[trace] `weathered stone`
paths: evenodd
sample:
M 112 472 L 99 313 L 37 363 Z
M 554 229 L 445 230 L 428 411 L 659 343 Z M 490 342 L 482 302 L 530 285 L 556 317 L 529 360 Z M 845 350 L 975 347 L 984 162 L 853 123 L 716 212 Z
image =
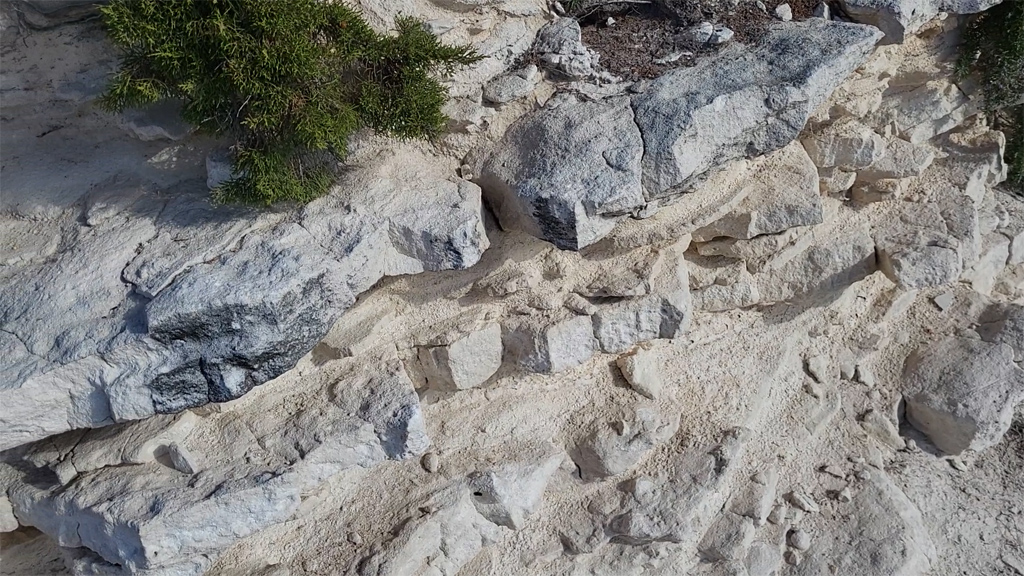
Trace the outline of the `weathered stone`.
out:
M 588 79 L 597 75 L 598 55 L 583 44 L 580 25 L 575 18 L 559 18 L 544 27 L 538 32 L 534 49 L 540 56 L 540 60 L 547 67 L 561 74 L 570 79 Z
M 822 194 L 837 194 L 850 189 L 856 181 L 858 173 L 846 171 L 834 167 L 832 168 L 821 168 L 818 170 L 819 176 L 819 189 Z
M 473 331 L 446 345 L 440 346 L 424 346 L 419 348 L 418 357 L 429 385 L 438 389 L 461 390 L 478 387 L 486 382 L 501 366 L 503 349 L 501 327 L 495 323 L 478 330 Z
M 821 238 L 819 243 L 814 244 L 791 259 L 777 269 L 758 275 L 758 286 L 762 302 L 785 301 L 797 295 L 813 293 L 826 293 L 840 290 L 876 271 L 875 243 L 865 231 L 857 230 L 837 237 Z
M 961 337 L 951 337 L 925 349 L 916 351 L 906 360 L 903 373 L 907 419 L 916 428 L 924 432 L 936 447 L 949 454 L 958 454 L 967 449 L 979 451 L 997 444 L 1010 426 L 1016 405 L 1024 399 L 1024 371 L 1014 365 L 1014 351 L 1010 346 Z
M 1013 349 L 1015 362 L 1024 362 L 1024 306 L 1013 304 L 990 306 L 981 317 L 978 331 L 983 340 L 996 344 L 1004 344 Z
M 814 164 L 820 168 L 836 167 L 849 172 L 869 167 L 883 157 L 886 152 L 886 144 L 884 139 L 867 126 L 852 118 L 844 118 L 801 140 L 803 145 Z
M 0 496 L 0 533 L 11 532 L 18 529 L 20 525 L 14 514 L 10 499 L 6 496 Z
M 532 372 L 545 373 L 553 373 L 563 371 L 576 366 L 588 360 L 597 350 L 593 320 L 588 316 L 573 316 L 568 318 L 548 320 L 531 318 L 511 320 L 505 328 L 503 343 L 507 355 L 520 366 Z
M 645 203 L 640 186 L 640 161 L 643 150 L 640 132 L 633 120 L 633 112 L 628 99 L 623 97 L 597 102 L 580 102 L 569 96 L 520 119 L 507 132 L 496 153 L 485 162 L 479 181 L 504 228 L 521 230 L 552 243 L 562 249 L 578 250 L 604 237 L 617 222 Z
M 521 69 L 501 75 L 487 83 L 483 89 L 483 97 L 486 101 L 497 104 L 502 104 L 514 101 L 531 93 L 540 79 L 540 74 L 536 66 L 532 64 Z
M 824 102 L 835 87 L 866 58 L 880 34 L 872 28 L 813 20 L 773 24 L 757 44 L 749 48 L 734 44 L 710 58 L 699 60 L 694 67 L 676 69 L 655 80 L 648 89 L 634 97 L 636 122 L 643 136 L 644 152 L 642 164 L 643 185 L 647 198 L 657 198 L 691 187 L 708 171 L 733 159 L 770 153 L 783 147 L 796 137 L 813 111 Z
M 662 381 L 663 376 L 660 370 L 658 356 L 652 351 L 642 347 L 617 359 L 617 364 L 623 375 L 632 388 L 642 395 L 655 401 L 659 398 L 663 386 Z
M 934 152 L 923 146 L 917 146 L 905 140 L 898 138 L 890 138 L 888 142 L 883 155 L 869 166 L 857 172 L 857 181 L 872 182 L 883 179 L 898 179 L 921 175 L 931 164 L 935 156 Z
M 79 548 L 98 565 L 118 565 L 123 570 L 191 574 L 201 573 L 227 548 L 246 536 L 289 520 L 298 510 L 303 497 L 332 476 L 349 469 L 370 467 L 389 458 L 408 458 L 422 453 L 429 444 L 414 388 L 397 361 L 340 380 L 332 387 L 277 391 L 292 398 L 273 397 L 265 408 L 233 413 L 205 422 L 201 441 L 184 438 L 178 442 L 187 449 L 200 448 L 224 465 L 206 466 L 197 474 L 188 475 L 152 464 L 134 466 L 112 465 L 80 474 L 70 485 L 18 484 L 9 495 L 21 522 L 40 529 L 66 548 Z
M 726 431 L 723 443 L 712 447 L 687 451 L 673 459 L 667 470 L 655 478 L 643 476 L 630 480 L 620 488 L 624 491 L 623 510 L 612 518 L 606 528 L 607 533 L 623 543 L 642 545 L 654 542 L 695 542 L 707 524 L 721 510 L 725 497 L 720 490 L 731 476 L 736 460 L 742 454 L 746 433 L 741 429 Z
M 750 547 L 745 560 L 745 565 L 748 576 L 771 576 L 777 572 L 782 563 L 782 554 L 778 547 L 765 542 L 753 542 Z
M 877 240 L 879 267 L 886 276 L 901 286 L 914 289 L 927 287 L 947 285 L 957 281 L 963 269 L 963 260 L 960 253 L 960 245 L 956 239 L 942 233 L 921 229 L 892 234 L 887 234 Z
M 849 511 L 836 517 L 838 524 L 829 526 L 828 537 L 818 539 L 791 572 L 802 576 L 817 576 L 835 571 L 836 574 L 862 574 L 877 576 L 927 574 L 938 556 L 919 511 L 900 489 L 881 471 L 871 474 L 861 489 L 856 492 L 851 503 L 845 509 Z M 869 539 L 864 534 L 873 534 Z
M 0 383 L 0 450 L 74 428 L 98 427 L 234 398 L 287 370 L 314 347 L 357 296 L 384 276 L 467 267 L 477 262 L 488 243 L 481 218 L 480 190 L 470 182 L 450 180 L 418 152 L 396 150 L 354 162 L 341 187 L 305 207 L 288 221 L 239 207 L 198 208 L 209 199 L 192 194 L 173 195 L 173 199 L 143 194 L 132 209 L 85 228 L 47 263 L 26 263 L 8 272 L 8 287 L 0 304 L 0 324 L 25 347 L 14 378 Z
M 1001 234 L 993 233 L 984 238 L 979 257 L 977 261 L 962 272 L 961 279 L 969 282 L 976 292 L 986 295 L 990 295 L 996 283 L 998 274 L 1005 268 L 1010 256 L 1010 240 Z
M 956 14 L 969 14 L 981 12 L 998 3 L 1002 0 L 842 0 L 841 4 L 845 12 L 856 21 L 876 26 L 885 33 L 884 43 L 902 43 L 907 35 L 913 34 L 924 24 L 935 17 L 941 12 Z
M 717 518 L 705 534 L 698 545 L 698 550 L 702 557 L 715 561 L 731 561 L 743 559 L 754 538 L 755 530 L 753 522 L 750 518 L 726 512 Z
M 905 448 L 906 444 L 892 420 L 880 411 L 870 409 L 861 415 L 859 419 L 859 423 L 866 433 L 891 449 L 898 450 Z
M 495 524 L 516 530 L 523 528 L 526 518 L 535 511 L 540 504 L 547 484 L 552 474 L 558 469 L 566 454 L 560 450 L 550 446 L 530 447 L 517 451 L 515 461 L 505 462 L 493 469 L 471 474 L 468 479 L 469 486 L 472 491 L 472 501 L 480 514 Z
M 817 169 L 799 143 L 793 143 L 768 156 L 764 165 L 753 175 L 744 199 L 732 212 L 710 225 L 694 231 L 691 238 L 696 242 L 705 242 L 721 236 L 743 239 L 750 239 L 756 236 L 781 232 L 790 228 L 820 224 L 823 219 Z
M 663 417 L 651 408 L 640 407 L 633 418 L 610 425 L 604 422 L 580 443 L 571 455 L 579 469 L 583 481 L 593 481 L 623 474 L 635 466 L 649 450 L 672 437 L 678 428 L 679 422 L 678 416 Z
M 756 478 L 745 484 L 733 494 L 728 505 L 728 510 L 739 515 L 751 518 L 756 526 L 763 525 L 770 514 L 776 493 L 778 481 L 778 472 L 773 468 L 769 468 L 765 471 L 757 474 Z

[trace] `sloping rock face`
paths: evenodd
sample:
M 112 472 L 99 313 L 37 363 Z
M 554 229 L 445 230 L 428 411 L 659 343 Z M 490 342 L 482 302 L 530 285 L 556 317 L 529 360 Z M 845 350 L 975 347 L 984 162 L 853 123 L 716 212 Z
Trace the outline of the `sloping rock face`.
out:
M 874 28 L 816 20 L 797 23 L 776 23 L 755 46 L 732 46 L 690 68 L 675 69 L 654 81 L 630 98 L 618 95 L 599 102 L 556 101 L 523 119 L 510 129 L 494 155 L 485 162 L 479 182 L 497 211 L 503 228 L 523 230 L 565 249 L 580 249 L 603 238 L 618 221 L 641 212 L 648 203 L 684 192 L 705 179 L 710 171 L 733 159 L 763 155 L 782 148 L 796 138 L 814 111 L 867 56 L 880 35 Z
M 211 204 L 203 183 L 203 156 L 210 142 L 139 141 L 117 126 L 117 120 L 87 105 L 102 87 L 113 57 L 96 26 L 81 30 L 78 50 L 55 67 L 46 64 L 40 48 L 67 33 L 57 29 L 37 33 L 5 49 L 5 72 L 22 79 L 4 100 L 3 148 L 22 152 L 5 160 L 0 232 L 0 246 L 19 246 L 0 268 L 0 345 L 4 351 L 0 371 L 0 450 L 75 428 L 97 427 L 235 398 L 289 369 L 319 341 L 357 296 L 383 277 L 434 270 L 463 269 L 476 263 L 488 244 L 481 217 L 481 191 L 476 185 L 453 176 L 435 161 L 412 147 L 354 157 L 353 168 L 329 195 L 300 209 L 284 208 L 267 212 Z M 51 135 L 38 132 L 38 125 L 59 126 L 79 108 L 85 109 L 81 120 Z M 111 157 L 94 153 L 93 141 L 105 141 Z

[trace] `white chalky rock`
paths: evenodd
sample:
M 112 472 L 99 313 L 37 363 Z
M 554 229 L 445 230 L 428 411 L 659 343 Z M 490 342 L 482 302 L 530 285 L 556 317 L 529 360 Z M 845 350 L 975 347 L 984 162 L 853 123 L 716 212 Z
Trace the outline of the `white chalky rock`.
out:
M 594 336 L 594 323 L 590 316 L 571 316 L 567 318 L 555 318 L 548 320 L 541 318 L 514 319 L 508 322 L 503 339 L 504 348 L 509 357 L 521 367 L 532 372 L 541 373 L 554 373 L 566 370 L 579 365 L 587 360 L 597 351 L 598 343 Z
M 623 375 L 632 388 L 642 395 L 652 400 L 657 400 L 661 394 L 663 376 L 660 369 L 658 355 L 652 351 L 641 347 L 617 359 L 617 364 Z
M 6 496 L 0 496 L 0 533 L 11 532 L 18 529 L 20 525 L 14 514 L 10 499 Z
M 468 479 L 474 505 L 480 514 L 495 524 L 516 530 L 521 529 L 525 524 L 526 518 L 534 512 L 540 504 L 549 479 L 562 463 L 565 453 L 561 450 L 549 445 L 537 447 L 528 446 L 518 450 L 514 461 L 504 462 L 492 469 L 471 474 Z
M 485 85 L 483 91 L 483 97 L 486 101 L 497 104 L 504 104 L 521 98 L 532 92 L 540 78 L 540 74 L 536 65 L 530 64 L 524 68 L 504 74 L 492 80 Z
M 777 18 L 783 21 L 787 22 L 793 20 L 793 13 L 791 8 L 788 4 L 784 3 L 779 5 L 775 8 L 774 12 Z
M 421 346 L 418 351 L 418 357 L 429 386 L 444 390 L 463 390 L 478 387 L 485 383 L 501 366 L 503 350 L 501 328 L 498 324 L 492 324 L 480 329 L 472 331 L 446 345 L 436 346 Z
M 857 179 L 857 172 L 845 171 L 834 167 L 818 169 L 819 179 L 819 189 L 822 194 L 837 194 L 849 190 L 855 183 Z
M 771 513 L 776 494 L 778 479 L 778 471 L 774 468 L 769 468 L 759 473 L 749 482 L 742 485 L 732 496 L 727 509 L 736 514 L 751 518 L 757 526 L 763 525 Z
M 916 32 L 926 23 L 942 13 L 957 14 L 970 14 L 983 11 L 998 3 L 1000 0 L 842 0 L 840 3 L 845 13 L 855 21 L 874 25 L 885 33 L 884 44 L 902 43 L 906 37 Z
M 981 324 L 977 329 L 983 340 L 996 344 L 1004 344 L 1010 347 L 1014 352 L 1014 360 L 1019 363 L 1024 361 L 1024 306 L 1013 304 L 993 306 L 987 309 L 980 320 Z
M 577 446 L 572 456 L 580 470 L 583 481 L 592 481 L 622 474 L 633 468 L 651 449 L 672 437 L 678 428 L 679 420 L 678 415 L 663 417 L 652 408 L 642 407 L 636 410 L 634 418 L 610 424 L 604 422 Z
M 749 189 L 745 197 L 733 211 L 712 224 L 692 232 L 692 239 L 696 242 L 706 242 L 718 237 L 728 237 L 740 239 L 750 239 L 760 235 L 777 233 L 795 227 L 820 224 L 823 218 L 817 169 L 799 143 L 793 143 L 767 157 L 765 163 L 745 184 Z
M 886 154 L 886 143 L 884 139 L 867 126 L 852 118 L 846 118 L 839 120 L 823 129 L 804 138 L 801 141 L 812 161 L 820 168 L 836 167 L 848 171 L 854 171 L 871 166 Z
M 903 232 L 886 234 L 877 239 L 879 269 L 895 283 L 906 288 L 913 289 L 947 285 L 956 281 L 960 276 L 964 266 L 960 244 L 957 239 L 936 231 L 920 229 Z
M 705 534 L 698 545 L 698 550 L 702 557 L 715 561 L 731 561 L 744 559 L 755 535 L 755 527 L 751 518 L 726 512 L 716 519 Z
M 898 179 L 919 176 L 932 164 L 935 156 L 934 152 L 925 146 L 918 146 L 900 138 L 889 138 L 883 155 L 869 166 L 858 171 L 856 180 L 866 182 L 873 182 L 884 179 Z
M 1001 234 L 993 233 L 984 237 L 979 258 L 975 263 L 963 271 L 961 279 L 970 283 L 974 291 L 986 295 L 990 295 L 997 281 L 997 277 L 1006 266 L 1010 256 L 1010 240 Z
M 1024 372 L 1014 364 L 1014 352 L 1011 346 L 962 337 L 951 337 L 937 344 L 915 352 L 906 360 L 903 374 L 907 419 L 913 426 L 927 435 L 934 445 L 944 452 L 956 455 L 967 449 L 979 451 L 997 444 L 1011 425 L 1014 409 L 1024 398 Z
M 777 573 L 783 561 L 782 554 L 777 546 L 764 542 L 756 541 L 751 544 L 745 560 L 745 565 L 748 576 L 771 576 Z
M 859 421 L 860 425 L 869 435 L 885 445 L 895 450 L 899 450 L 906 447 L 906 443 L 899 433 L 898 429 L 891 419 L 881 412 L 873 409 L 870 409 L 860 416 Z

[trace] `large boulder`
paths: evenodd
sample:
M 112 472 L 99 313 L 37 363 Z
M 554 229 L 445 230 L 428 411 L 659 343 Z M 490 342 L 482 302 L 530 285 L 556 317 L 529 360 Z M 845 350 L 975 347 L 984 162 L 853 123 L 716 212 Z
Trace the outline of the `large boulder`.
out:
M 615 96 L 585 103 L 572 96 L 554 98 L 546 107 L 528 115 L 513 125 L 481 168 L 480 183 L 504 227 L 522 230 L 566 249 L 578 250 L 606 236 L 620 219 L 641 213 L 649 201 L 677 195 L 704 180 L 712 170 L 731 160 L 768 154 L 786 146 L 798 136 L 812 113 L 851 72 L 864 61 L 881 34 L 871 27 L 814 20 L 774 24 L 757 45 L 733 45 L 697 63 L 696 67 L 675 69 L 654 81 L 633 97 Z
M 91 193 L 82 207 L 65 210 L 72 222 L 80 216 L 93 225 L 65 224 L 62 248 L 49 256 L 24 259 L 1 270 L 6 288 L 0 300 L 0 322 L 6 351 L 0 366 L 0 450 L 71 429 L 97 427 L 235 398 L 288 370 L 318 343 L 355 298 L 385 276 L 464 268 L 475 264 L 488 244 L 481 217 L 480 188 L 469 182 L 449 178 L 420 154 L 407 150 L 364 158 L 329 195 L 297 211 L 263 215 L 234 207 L 212 206 L 202 194 L 180 193 L 171 197 L 143 193 L 143 184 L 115 190 L 114 200 Z
M 958 454 L 967 449 L 978 451 L 997 444 L 1010 426 L 1015 408 L 1024 398 L 1024 371 L 1014 365 L 1014 349 L 1009 345 L 962 337 L 952 337 L 930 347 L 913 353 L 905 362 L 903 378 L 907 420 L 916 428 L 925 434 L 938 449 L 950 454 Z

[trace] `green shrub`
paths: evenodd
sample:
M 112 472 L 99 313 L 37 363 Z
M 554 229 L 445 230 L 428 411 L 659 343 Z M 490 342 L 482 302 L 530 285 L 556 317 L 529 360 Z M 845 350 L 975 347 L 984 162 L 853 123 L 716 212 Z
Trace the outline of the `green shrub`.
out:
M 1007 137 L 1006 159 L 1009 169 L 1008 183 L 1019 192 L 1024 193 L 1024 90 L 1024 1 L 1008 0 L 971 19 L 965 30 L 957 66 L 958 75 L 964 77 L 972 73 L 978 73 L 985 101 L 985 107 L 994 127 L 1003 131 Z
M 111 112 L 146 105 L 168 97 L 182 100 L 182 117 L 203 132 L 234 136 L 233 158 L 236 176 L 214 191 L 216 199 L 268 204 L 283 200 L 307 201 L 324 193 L 333 181 L 339 160 L 345 156 L 348 137 L 363 126 L 400 138 L 429 137 L 440 133 L 447 120 L 440 110 L 448 93 L 433 75 L 450 75 L 458 67 L 480 59 L 469 47 L 443 45 L 414 18 L 398 17 L 395 35 L 381 35 L 372 30 L 357 11 L 339 2 L 316 0 L 115 0 L 101 9 L 110 40 L 123 51 L 121 66 L 100 102 Z

